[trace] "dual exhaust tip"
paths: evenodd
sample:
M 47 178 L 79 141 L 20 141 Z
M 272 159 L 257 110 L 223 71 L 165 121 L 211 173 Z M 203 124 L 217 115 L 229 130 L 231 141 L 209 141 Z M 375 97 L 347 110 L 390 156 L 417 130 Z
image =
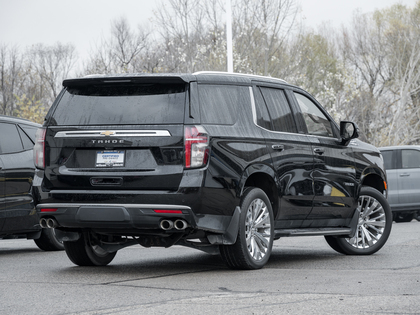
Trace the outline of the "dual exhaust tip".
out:
M 41 218 L 39 222 L 40 226 L 43 228 L 57 228 L 59 226 L 56 220 L 52 218 Z
M 182 219 L 178 219 L 174 221 L 165 219 L 160 222 L 160 228 L 164 230 L 169 230 L 173 228 L 174 228 L 177 230 L 184 230 L 188 227 L 188 223 L 184 220 Z

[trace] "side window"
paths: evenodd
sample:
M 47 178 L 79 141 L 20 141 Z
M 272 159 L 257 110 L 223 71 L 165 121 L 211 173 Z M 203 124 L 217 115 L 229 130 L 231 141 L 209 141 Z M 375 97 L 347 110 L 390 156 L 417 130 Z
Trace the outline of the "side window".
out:
M 403 169 L 412 168 L 420 168 L 420 151 L 414 150 L 403 150 L 401 151 L 402 155 L 402 167 Z
M 26 132 L 21 128 L 23 126 L 18 125 L 18 131 L 21 138 L 24 149 L 27 150 L 32 149 L 34 145 L 34 142 Z M 32 133 L 32 130 L 26 129 L 29 131 Z M 32 129 L 35 130 L 36 133 L 36 129 Z
M 271 118 L 272 126 L 272 130 L 276 131 L 296 133 L 297 129 L 293 115 L 284 91 L 285 90 L 273 88 L 260 87 L 261 92 L 268 109 L 269 114 Z
M 237 121 L 239 106 L 237 104 L 250 103 L 250 98 L 249 87 L 244 86 L 222 85 L 203 85 L 199 85 L 199 99 L 201 111 L 201 121 L 205 124 L 213 124 L 232 125 Z
M 22 144 L 17 128 L 15 124 L 1 123 L 0 124 L 0 135 L 1 139 L 0 144 L 0 153 L 5 154 L 9 153 L 13 153 L 23 151 L 23 148 Z
M 396 162 L 395 155 L 395 151 L 389 150 L 387 151 L 381 151 L 384 161 L 384 165 L 386 170 L 395 169 Z
M 303 95 L 298 93 L 294 93 L 298 102 L 298 104 L 302 112 L 304 120 L 306 124 L 307 128 L 309 134 L 314 135 L 332 137 L 334 136 L 331 124 L 329 120 L 322 112 L 315 103 L 313 103 L 310 99 Z
M 38 128 L 31 126 L 23 124 L 20 124 L 19 127 L 23 129 L 23 130 L 26 134 L 31 140 L 34 144 L 35 142 L 35 138 L 36 132 Z
M 259 88 L 257 88 L 254 94 L 255 102 L 256 120 L 256 124 L 259 126 L 268 130 L 274 130 L 272 125 L 270 116 L 267 109 L 264 99 Z

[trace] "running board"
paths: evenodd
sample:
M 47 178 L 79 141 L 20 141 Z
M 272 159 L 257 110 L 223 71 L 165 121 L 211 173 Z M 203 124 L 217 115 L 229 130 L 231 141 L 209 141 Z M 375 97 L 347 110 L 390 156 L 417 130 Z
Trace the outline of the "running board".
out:
M 308 228 L 304 229 L 277 229 L 274 231 L 275 237 L 279 237 L 300 236 L 306 236 L 329 235 L 338 235 L 347 236 L 351 234 L 351 228 Z

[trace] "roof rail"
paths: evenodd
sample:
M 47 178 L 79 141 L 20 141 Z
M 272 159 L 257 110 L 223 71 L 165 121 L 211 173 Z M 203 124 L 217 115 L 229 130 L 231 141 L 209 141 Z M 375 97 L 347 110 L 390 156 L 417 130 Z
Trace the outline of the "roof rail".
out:
M 235 73 L 219 71 L 199 71 L 192 74 L 195 75 L 206 74 L 213 75 L 231 75 L 248 77 L 255 78 L 265 79 L 269 78 L 269 79 L 281 81 L 283 83 L 287 83 L 285 80 L 277 78 L 264 76 L 251 74 Z

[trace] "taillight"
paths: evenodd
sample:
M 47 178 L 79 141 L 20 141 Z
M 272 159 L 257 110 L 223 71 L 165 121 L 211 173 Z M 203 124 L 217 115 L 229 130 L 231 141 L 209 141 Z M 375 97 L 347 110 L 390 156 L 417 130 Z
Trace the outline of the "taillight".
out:
M 41 207 L 40 212 L 55 212 L 59 209 L 57 208 L 42 208 Z
M 204 127 L 200 126 L 185 126 L 184 131 L 185 166 L 187 168 L 195 168 L 205 166 L 208 160 L 209 148 L 209 137 Z
M 181 214 L 183 213 L 182 210 L 172 210 L 164 209 L 160 210 L 158 209 L 154 209 L 154 212 L 157 213 L 175 214 Z
M 36 133 L 35 143 L 33 151 L 34 163 L 37 168 L 44 169 L 45 167 L 45 139 L 46 129 L 44 128 L 39 128 Z

